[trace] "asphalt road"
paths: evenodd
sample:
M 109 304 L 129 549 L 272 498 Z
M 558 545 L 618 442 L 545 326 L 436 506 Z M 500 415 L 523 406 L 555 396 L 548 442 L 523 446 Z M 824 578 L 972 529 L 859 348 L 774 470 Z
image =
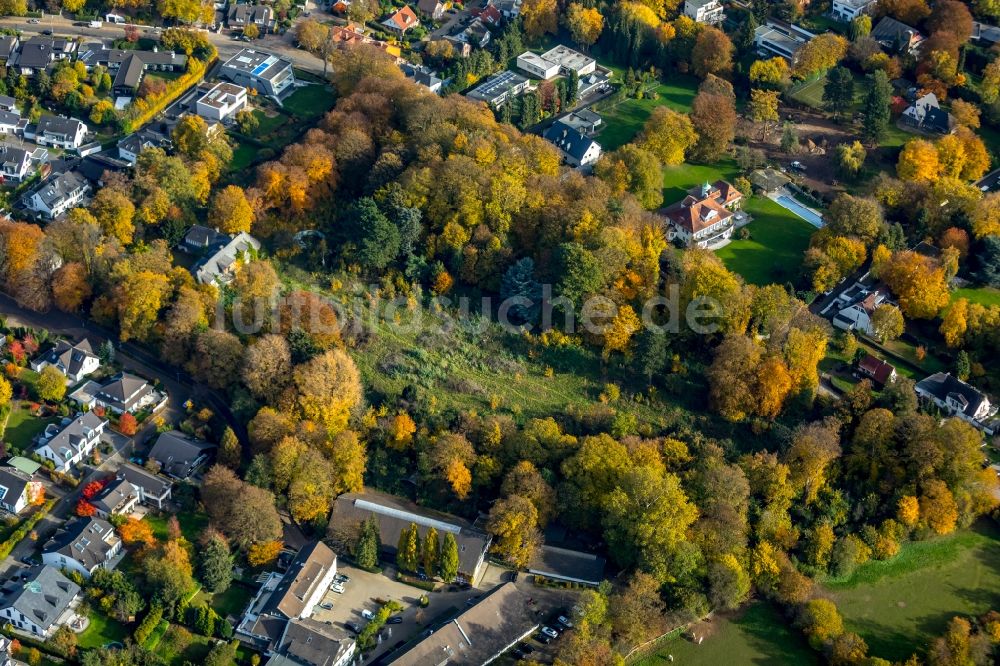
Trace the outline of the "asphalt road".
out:
M 294 30 L 289 30 L 283 35 L 268 34 L 249 43 L 233 39 L 227 29 L 219 33 L 205 31 L 218 50 L 220 60 L 225 61 L 246 47 L 268 51 L 291 61 L 295 67 L 316 73 L 323 73 L 323 63 L 321 59 L 301 49 L 296 48 L 293 42 Z M 0 27 L 16 29 L 29 36 L 48 30 L 59 36 L 78 36 L 108 39 L 124 38 L 124 25 L 104 23 L 101 28 L 74 25 L 75 20 L 55 15 L 47 15 L 37 24 L 28 23 L 28 19 L 21 17 L 12 17 L 0 18 Z M 138 26 L 143 37 L 157 38 L 150 26 Z

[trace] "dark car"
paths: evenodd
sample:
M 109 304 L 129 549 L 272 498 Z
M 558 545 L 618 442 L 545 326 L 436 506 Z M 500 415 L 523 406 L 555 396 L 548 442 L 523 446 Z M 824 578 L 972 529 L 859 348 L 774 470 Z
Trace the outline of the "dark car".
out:
M 45 35 L 49 36 L 53 35 L 53 30 L 49 29 L 46 29 L 42 31 L 42 34 Z
M 402 617 L 397 615 L 398 616 L 391 616 L 391 617 L 387 619 L 386 623 L 389 624 L 400 624 L 404 621 Z
M 523 659 L 527 656 L 525 652 L 520 648 L 515 648 L 512 652 L 512 656 L 519 660 Z
M 361 632 L 361 627 L 357 623 L 350 621 L 345 623 L 346 628 L 353 632 L 353 633 L 358 634 Z
M 543 644 L 547 644 L 551 643 L 552 639 L 548 636 L 542 633 L 538 633 L 533 637 L 538 641 Z

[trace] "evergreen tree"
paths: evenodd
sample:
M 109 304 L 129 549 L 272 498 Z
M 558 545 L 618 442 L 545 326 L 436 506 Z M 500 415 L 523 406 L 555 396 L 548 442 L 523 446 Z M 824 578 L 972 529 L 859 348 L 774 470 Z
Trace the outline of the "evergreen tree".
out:
M 457 575 L 459 567 L 459 563 L 458 546 L 453 534 L 449 532 L 445 534 L 441 550 L 439 569 L 440 576 L 444 582 L 449 583 L 453 581 Z
M 400 570 L 415 573 L 418 569 L 420 558 L 420 541 L 418 529 L 416 525 L 412 523 L 409 527 L 403 530 L 400 535 L 397 549 L 396 560 L 397 566 Z
M 102 365 L 110 365 L 115 360 L 115 348 L 113 342 L 110 340 L 106 340 L 100 346 L 97 353 L 99 359 Z
M 222 535 L 213 531 L 203 539 L 199 555 L 199 564 L 198 571 L 200 579 L 205 586 L 214 593 L 221 593 L 228 589 L 232 580 L 234 561 L 228 543 Z
M 218 458 L 218 462 L 234 470 L 238 470 L 240 466 L 242 453 L 240 442 L 232 428 L 227 426 L 221 439 L 219 449 Z
M 971 371 L 971 365 L 969 356 L 965 350 L 960 350 L 956 357 L 955 368 L 955 373 L 959 379 L 963 381 L 967 380 Z
M 432 526 L 428 531 L 423 540 L 422 555 L 422 565 L 424 573 L 430 578 L 436 577 L 438 565 L 440 557 L 440 544 L 437 530 Z
M 663 372 L 667 365 L 669 347 L 666 334 L 650 330 L 645 330 L 640 339 L 637 359 L 639 368 L 647 380 L 647 384 L 652 384 L 653 377 Z
M 260 453 L 253 457 L 245 475 L 245 481 L 250 484 L 266 490 L 270 490 L 273 480 L 273 473 L 268 455 Z
M 379 526 L 376 517 L 372 516 L 362 523 L 355 554 L 355 558 L 359 567 L 369 570 L 374 569 L 378 566 L 378 559 L 380 546 Z
M 540 118 L 540 102 L 537 91 L 532 91 L 522 96 L 521 101 L 521 112 L 519 126 L 522 129 L 526 129 L 538 123 Z
M 512 103 L 508 103 L 501 105 L 499 110 L 498 121 L 505 124 L 511 124 L 512 118 Z
M 783 127 L 783 130 L 780 145 L 782 151 L 788 153 L 794 153 L 796 148 L 799 146 L 799 137 L 794 123 L 788 122 L 786 121 Z
M 854 80 L 852 72 L 845 67 L 836 67 L 829 72 L 824 88 L 823 100 L 829 110 L 833 112 L 836 117 L 840 117 L 851 109 L 854 99 Z
M 862 136 L 869 144 L 876 144 L 882 140 L 888 126 L 890 118 L 891 88 L 886 73 L 880 69 L 868 76 L 869 85 L 862 109 L 864 116 L 862 127 Z
M 577 103 L 579 96 L 579 73 L 574 69 L 570 71 L 567 86 L 567 104 L 571 106 Z
M 513 304 L 508 310 L 510 324 L 519 325 L 533 321 L 537 316 L 541 297 L 540 286 L 534 277 L 535 262 L 529 257 L 525 257 L 514 264 L 504 273 L 501 283 L 500 294 L 503 300 L 517 298 L 530 300 L 532 304 Z

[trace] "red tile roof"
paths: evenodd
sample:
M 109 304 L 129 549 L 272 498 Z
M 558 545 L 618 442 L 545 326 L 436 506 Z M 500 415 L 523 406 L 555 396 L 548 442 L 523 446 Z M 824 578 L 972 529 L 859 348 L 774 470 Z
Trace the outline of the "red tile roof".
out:
M 418 25 L 419 21 L 413 10 L 407 5 L 405 5 L 388 18 L 386 22 L 392 22 L 399 30 L 404 31 Z
M 869 354 L 859 361 L 859 371 L 875 380 L 878 384 L 885 385 L 890 379 L 894 371 L 894 367 L 890 364 Z
M 683 200 L 660 211 L 676 225 L 693 234 L 733 216 L 732 212 L 726 208 L 742 198 L 742 194 L 726 181 L 720 180 L 707 187 L 703 186 L 692 188 Z

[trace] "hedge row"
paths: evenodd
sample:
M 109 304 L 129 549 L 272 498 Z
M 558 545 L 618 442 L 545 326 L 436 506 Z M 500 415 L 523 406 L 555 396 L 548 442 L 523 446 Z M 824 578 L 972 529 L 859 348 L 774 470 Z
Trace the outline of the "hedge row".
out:
M 26 520 L 2 543 L 0 543 L 0 560 L 8 557 L 16 545 L 25 538 L 28 534 L 43 517 L 49 513 L 57 500 L 55 499 L 49 499 L 42 507 Z
M 123 130 L 126 134 L 130 134 L 147 123 L 190 88 L 198 83 L 202 78 L 207 68 L 206 64 L 192 57 L 188 61 L 188 70 L 181 76 L 169 83 L 163 95 L 151 101 L 145 100 L 139 100 L 132 105 L 122 123 Z
M 133 636 L 137 644 L 142 645 L 146 643 L 154 629 L 158 626 L 163 614 L 163 608 L 158 605 L 153 605 L 143 620 L 134 632 Z

